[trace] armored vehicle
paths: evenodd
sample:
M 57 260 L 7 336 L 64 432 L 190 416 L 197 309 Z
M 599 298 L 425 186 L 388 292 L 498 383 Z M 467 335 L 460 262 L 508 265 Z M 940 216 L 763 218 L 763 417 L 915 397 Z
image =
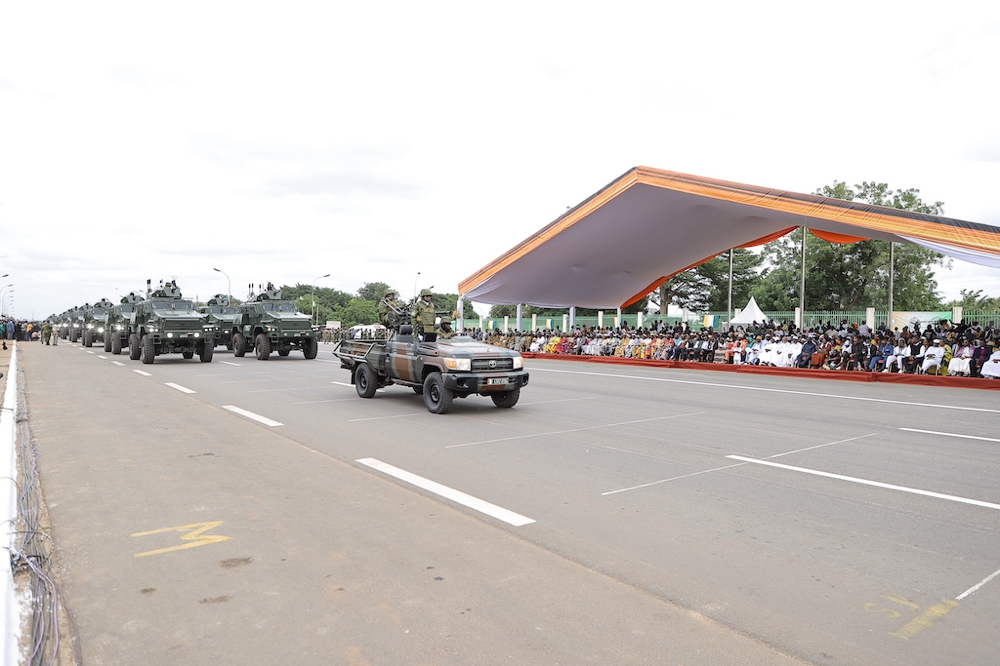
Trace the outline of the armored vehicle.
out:
M 81 307 L 74 307 L 67 311 L 66 327 L 67 333 L 66 337 L 71 342 L 75 343 L 82 337 L 83 325 L 83 310 L 89 307 L 89 303 Z
M 92 347 L 95 340 L 104 343 L 106 336 L 106 316 L 109 309 L 114 306 L 108 299 L 102 299 L 92 306 L 88 307 L 83 310 L 83 345 L 86 347 Z
M 56 333 L 60 338 L 65 340 L 69 338 L 69 331 L 71 327 L 71 315 L 72 309 L 70 309 L 57 316 L 55 326 Z
M 207 317 L 207 321 L 216 327 L 215 347 L 223 343 L 229 351 L 233 349 L 232 335 L 236 316 L 240 312 L 238 308 L 230 305 L 230 298 L 224 294 L 217 294 L 209 300 L 205 306 L 199 307 L 198 311 Z
M 161 283 L 158 289 L 149 291 L 146 299 L 135 305 L 130 324 L 130 358 L 146 364 L 152 364 L 156 356 L 168 353 L 181 353 L 185 359 L 191 359 L 197 353 L 201 362 L 211 362 L 213 357 L 215 333 L 214 327 L 206 321 L 205 316 L 195 311 L 192 301 L 183 299 L 180 291 L 175 282 Z
M 105 327 L 104 350 L 116 355 L 120 354 L 123 348 L 128 348 L 131 331 L 132 316 L 136 305 L 144 300 L 142 295 L 134 291 L 121 298 L 121 302 L 107 310 L 105 318 Z
M 251 295 L 247 302 L 239 306 L 239 312 L 234 318 L 232 329 L 232 342 L 234 355 L 240 357 L 253 350 L 258 360 L 268 360 L 271 353 L 276 351 L 279 356 L 285 357 L 294 349 L 302 350 L 306 359 L 315 359 L 318 351 L 318 341 L 309 316 L 298 312 L 294 302 L 282 299 L 281 292 L 269 283 L 266 290 L 255 296 Z
M 467 336 L 456 336 L 446 340 L 437 338 L 433 333 L 424 335 L 422 340 L 412 334 L 412 327 L 405 323 L 387 339 L 344 339 L 339 342 L 333 352 L 341 361 L 341 367 L 349 370 L 358 395 L 363 398 L 372 398 L 378 388 L 394 384 L 411 387 L 414 392 L 423 395 L 425 405 L 431 413 L 443 414 L 449 411 L 454 398 L 464 398 L 474 394 L 489 396 L 498 408 L 512 408 L 518 401 L 521 388 L 529 382 L 529 373 L 523 369 L 523 357 L 515 351 L 478 342 Z

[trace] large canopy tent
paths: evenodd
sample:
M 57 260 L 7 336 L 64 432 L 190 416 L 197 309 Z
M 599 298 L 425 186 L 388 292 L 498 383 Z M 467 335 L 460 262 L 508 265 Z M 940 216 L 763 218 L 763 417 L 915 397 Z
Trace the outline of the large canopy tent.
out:
M 854 202 L 742 184 L 637 166 L 460 283 L 459 292 L 469 299 L 490 304 L 525 304 L 543 307 L 582 307 L 608 309 L 628 306 L 655 290 L 665 280 L 735 247 L 757 247 L 804 226 L 821 239 L 839 244 L 871 239 L 918 244 L 963 260 L 1000 268 L 1000 227 Z

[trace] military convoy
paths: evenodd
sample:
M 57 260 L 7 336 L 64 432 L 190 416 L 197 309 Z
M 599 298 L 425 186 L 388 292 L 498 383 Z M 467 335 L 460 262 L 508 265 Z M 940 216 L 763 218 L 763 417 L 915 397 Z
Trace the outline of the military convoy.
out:
M 197 353 L 201 362 L 207 363 L 212 361 L 215 343 L 215 330 L 202 314 L 195 311 L 193 303 L 183 298 L 175 282 L 161 283 L 157 290 L 147 289 L 148 297 L 135 305 L 130 317 L 129 330 L 129 359 L 138 360 L 145 364 L 152 364 L 156 356 L 169 353 L 181 353 L 185 359 L 191 359 Z
M 281 292 L 268 282 L 267 288 L 255 296 L 251 293 L 248 301 L 238 307 L 239 312 L 234 315 L 231 334 L 233 354 L 237 357 L 242 357 L 249 351 L 253 352 L 258 360 L 266 361 L 274 351 L 284 358 L 293 350 L 301 350 L 306 359 L 315 359 L 318 352 L 318 340 L 309 316 L 298 312 L 294 302 L 282 299 Z
M 106 316 L 109 309 L 113 307 L 113 304 L 105 298 L 91 306 L 85 306 L 83 310 L 83 327 L 82 331 L 83 345 L 86 347 L 92 347 L 95 341 L 105 342 L 106 333 Z

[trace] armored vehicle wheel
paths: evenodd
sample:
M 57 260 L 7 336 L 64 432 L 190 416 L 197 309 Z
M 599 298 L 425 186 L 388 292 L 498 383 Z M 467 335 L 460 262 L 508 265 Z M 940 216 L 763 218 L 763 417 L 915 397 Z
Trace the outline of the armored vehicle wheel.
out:
M 112 351 L 111 338 L 111 333 L 105 332 L 103 336 L 104 346 L 104 350 L 106 353 Z
M 228 351 L 233 351 L 234 347 L 234 346 L 231 338 L 230 340 L 225 343 L 225 345 Z
M 281 357 L 286 357 L 289 355 L 290 351 L 288 350 L 279 350 L 277 354 Z
M 247 350 L 247 344 L 246 339 L 242 334 L 237 332 L 232 336 L 232 347 L 235 357 L 243 357 Z
M 194 356 L 194 351 L 184 351 L 186 352 L 182 352 L 182 357 L 185 359 L 189 360 L 193 358 Z
M 93 346 L 93 334 L 90 330 L 84 331 L 83 340 L 83 345 L 89 348 Z
M 110 342 L 111 350 L 110 348 L 111 353 L 116 355 L 120 355 L 122 350 L 121 340 L 121 336 L 117 332 L 112 334 Z
M 270 340 L 263 334 L 258 334 L 255 340 L 255 351 L 257 360 L 265 361 L 269 358 L 271 351 L 271 347 Z
M 140 359 L 143 364 L 153 364 L 155 357 L 155 343 L 152 337 L 148 334 L 143 336 L 140 346 Z
M 377 379 L 374 370 L 366 363 L 362 363 L 357 366 L 355 377 L 355 385 L 358 395 L 363 398 L 371 398 L 375 395 L 377 388 Z
M 214 353 L 214 346 L 207 341 L 205 341 L 202 346 L 199 350 L 199 360 L 203 363 L 209 363 L 212 361 Z
M 514 390 L 491 394 L 491 397 L 496 407 L 501 408 L 511 408 L 518 402 L 519 398 L 520 388 L 514 389 Z
M 138 335 L 133 333 L 129 338 L 129 356 L 131 360 L 139 360 L 141 355 L 140 342 Z
M 71 343 L 75 343 L 78 339 L 78 334 L 76 330 L 72 328 L 69 334 L 69 340 Z
M 453 396 L 453 392 L 444 386 L 444 381 L 439 372 L 433 372 L 426 377 L 423 387 L 423 395 L 425 404 L 427 408 L 431 413 L 440 414 L 444 414 L 448 412 L 451 406 Z
M 318 340 L 315 338 L 308 338 L 303 341 L 303 347 L 304 357 L 311 360 L 317 358 L 318 348 Z

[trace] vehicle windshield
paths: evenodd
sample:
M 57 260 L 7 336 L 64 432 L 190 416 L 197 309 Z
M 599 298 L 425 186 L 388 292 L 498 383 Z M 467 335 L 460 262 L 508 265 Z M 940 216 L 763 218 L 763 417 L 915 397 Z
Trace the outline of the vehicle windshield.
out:
M 121 305 L 120 308 L 120 312 L 124 312 L 122 313 L 129 312 L 133 312 L 134 310 L 133 306 L 129 304 L 125 305 Z
M 239 310 L 235 307 L 224 307 L 222 313 L 225 314 L 229 315 L 233 314 L 237 314 Z
M 93 311 L 93 315 L 96 317 L 104 316 L 107 312 L 102 308 L 94 308 Z
M 229 315 L 238 313 L 238 309 L 234 307 L 229 307 L 213 306 L 209 308 L 209 309 L 212 314 L 220 315 L 224 314 Z
M 270 312 L 289 313 L 293 313 L 297 312 L 295 304 L 290 302 L 265 302 L 263 305 L 264 310 Z
M 153 301 L 152 306 L 154 310 L 163 311 L 173 311 L 190 312 L 193 306 L 190 301 L 179 300 L 177 301 Z

